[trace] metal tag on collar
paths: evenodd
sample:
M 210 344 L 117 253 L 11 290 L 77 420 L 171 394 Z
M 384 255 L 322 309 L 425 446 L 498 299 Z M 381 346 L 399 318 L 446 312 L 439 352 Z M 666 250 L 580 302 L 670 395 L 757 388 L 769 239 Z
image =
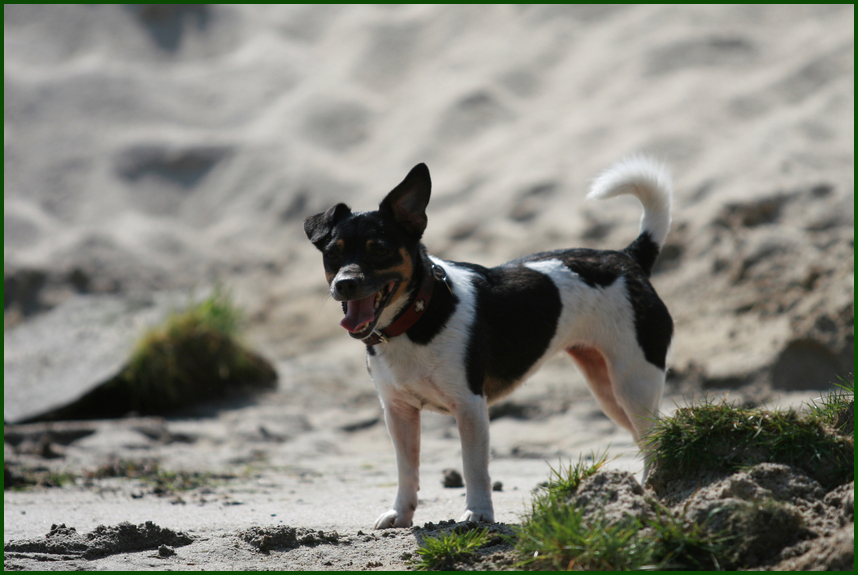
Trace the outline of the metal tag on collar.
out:
M 379 331 L 374 329 L 371 335 L 376 337 L 380 342 L 387 343 L 388 341 L 387 337 Z
M 442 267 L 432 262 L 431 268 L 432 274 L 437 280 L 442 281 L 447 288 L 452 294 L 452 290 L 450 286 L 447 281 L 447 277 L 446 272 Z

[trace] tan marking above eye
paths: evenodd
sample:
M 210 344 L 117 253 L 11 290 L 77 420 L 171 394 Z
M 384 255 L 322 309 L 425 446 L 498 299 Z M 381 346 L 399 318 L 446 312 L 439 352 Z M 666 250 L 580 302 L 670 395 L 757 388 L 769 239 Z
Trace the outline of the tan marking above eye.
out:
M 376 255 L 379 250 L 386 251 L 385 256 L 393 252 L 389 249 L 380 242 L 376 240 L 371 239 L 366 242 L 366 251 L 372 255 Z
M 332 247 L 326 248 L 323 252 L 325 259 L 336 259 L 340 257 L 344 251 L 345 247 L 345 242 L 342 240 L 337 240 Z
M 401 264 L 393 268 L 390 268 L 390 271 L 395 272 L 400 275 L 403 279 L 398 288 L 391 298 L 391 302 L 395 301 L 399 298 L 403 296 L 408 286 L 409 281 L 413 274 L 413 266 L 411 257 L 405 248 L 400 248 L 399 252 L 403 260 Z

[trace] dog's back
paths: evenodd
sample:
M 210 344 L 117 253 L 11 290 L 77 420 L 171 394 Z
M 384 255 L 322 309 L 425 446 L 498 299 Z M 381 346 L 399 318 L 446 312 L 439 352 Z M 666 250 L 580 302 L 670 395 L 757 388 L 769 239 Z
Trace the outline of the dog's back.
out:
M 670 225 L 671 183 L 665 168 L 645 158 L 633 158 L 613 166 L 595 181 L 588 198 L 608 198 L 623 194 L 634 194 L 645 206 L 638 237 L 623 250 L 564 249 L 532 254 L 493 268 L 458 262 L 438 262 L 445 266 L 461 269 L 475 287 L 475 315 L 466 349 L 469 388 L 475 393 L 485 393 L 490 403 L 504 396 L 533 373 L 555 352 L 566 349 L 577 359 L 582 355 L 574 349 L 597 349 L 612 356 L 623 355 L 627 363 L 637 356 L 663 372 L 673 331 L 672 318 L 648 279 Z

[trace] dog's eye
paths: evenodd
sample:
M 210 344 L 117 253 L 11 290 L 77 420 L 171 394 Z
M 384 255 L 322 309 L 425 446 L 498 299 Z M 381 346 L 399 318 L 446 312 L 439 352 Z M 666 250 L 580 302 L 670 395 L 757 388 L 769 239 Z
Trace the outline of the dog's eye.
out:
M 391 250 L 383 245 L 376 244 L 372 244 L 369 246 L 369 250 L 372 255 L 376 257 L 385 257 L 391 254 Z
M 324 255 L 325 259 L 332 261 L 337 261 L 340 257 L 339 250 L 329 249 L 324 252 Z

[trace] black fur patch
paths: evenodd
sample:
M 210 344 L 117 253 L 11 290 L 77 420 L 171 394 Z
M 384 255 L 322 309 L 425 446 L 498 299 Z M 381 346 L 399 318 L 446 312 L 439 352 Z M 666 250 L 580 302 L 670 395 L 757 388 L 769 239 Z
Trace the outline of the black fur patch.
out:
M 660 252 L 660 247 L 654 242 L 650 233 L 645 231 L 638 236 L 632 243 L 623 250 L 637 262 L 645 273 L 646 277 L 650 277 L 655 262 Z
M 405 334 L 411 341 L 419 345 L 428 345 L 434 338 L 443 329 L 455 310 L 459 300 L 442 281 L 436 281 L 434 285 L 432 295 L 428 306 L 423 315 Z M 431 263 L 427 257 L 420 258 L 421 263 L 419 271 L 414 280 L 417 286 L 423 281 L 423 275 Z M 452 280 L 448 279 L 448 283 L 453 286 Z
M 667 352 L 673 333 L 673 324 L 671 316 L 649 281 L 647 273 L 629 252 L 637 250 L 646 252 L 648 243 L 654 248 L 656 252 L 648 251 L 652 258 L 650 265 L 654 262 L 659 248 L 651 239 L 648 233 L 643 233 L 627 250 L 620 251 L 581 249 L 560 250 L 540 253 L 517 260 L 517 262 L 536 261 L 558 259 L 579 276 L 590 287 L 609 287 L 618 277 L 624 277 L 633 310 L 637 341 L 648 361 L 661 369 L 665 369 Z M 638 248 L 630 249 L 638 243 Z
M 673 322 L 668 310 L 647 279 L 639 276 L 626 276 L 626 285 L 634 312 L 634 319 L 637 341 L 644 353 L 646 360 L 660 369 L 665 370 L 667 352 L 672 338 L 673 330 Z
M 476 288 L 476 315 L 466 353 L 467 384 L 473 393 L 482 395 L 485 378 L 490 378 L 498 385 L 513 385 L 545 353 L 555 333 L 562 305 L 558 289 L 550 278 L 543 274 L 512 262 L 503 266 L 489 269 L 474 264 L 460 263 L 455 264 L 468 269 L 476 275 L 473 281 Z
M 580 248 L 576 249 L 558 250 L 534 254 L 519 259 L 512 263 L 522 263 L 543 261 L 555 259 L 560 261 L 580 277 L 591 288 L 611 286 L 616 279 L 627 271 L 628 264 L 634 264 L 628 257 L 618 252 L 604 251 Z

